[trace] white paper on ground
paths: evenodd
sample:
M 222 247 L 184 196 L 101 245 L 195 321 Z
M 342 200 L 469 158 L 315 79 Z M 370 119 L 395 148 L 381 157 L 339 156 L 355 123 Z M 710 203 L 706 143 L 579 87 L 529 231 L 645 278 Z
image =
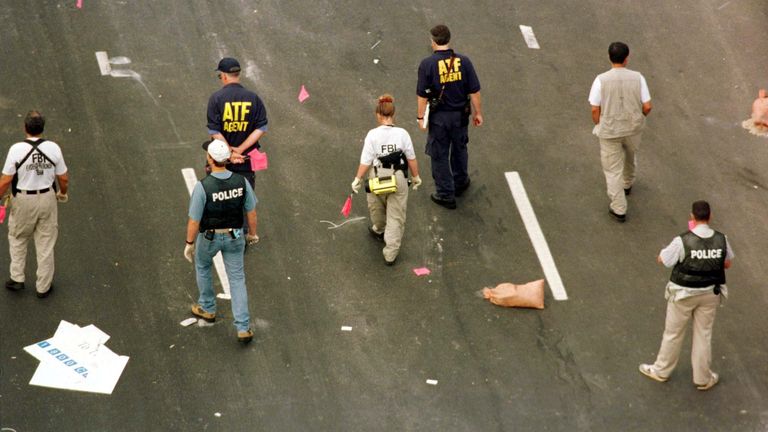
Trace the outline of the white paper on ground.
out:
M 38 368 L 30 381 L 30 385 L 111 394 L 129 359 L 127 356 L 118 356 L 103 344 L 111 337 L 93 325 L 81 327 L 62 320 L 52 338 L 28 346 L 23 349 L 40 361 Z

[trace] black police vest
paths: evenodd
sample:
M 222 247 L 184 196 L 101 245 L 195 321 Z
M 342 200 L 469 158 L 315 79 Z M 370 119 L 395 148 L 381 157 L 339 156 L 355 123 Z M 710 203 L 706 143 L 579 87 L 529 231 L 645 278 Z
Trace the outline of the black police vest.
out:
M 684 287 L 697 288 L 703 288 L 708 286 L 725 284 L 725 273 L 724 269 L 727 250 L 725 235 L 716 231 L 711 238 L 702 238 L 689 231 L 680 236 L 683 242 L 685 258 L 674 266 L 670 279 L 674 283 Z
M 210 175 L 201 180 L 206 196 L 206 202 L 200 224 L 200 232 L 213 229 L 239 228 L 243 226 L 243 211 L 245 204 L 246 180 L 243 176 L 234 173 L 227 179 L 220 179 Z

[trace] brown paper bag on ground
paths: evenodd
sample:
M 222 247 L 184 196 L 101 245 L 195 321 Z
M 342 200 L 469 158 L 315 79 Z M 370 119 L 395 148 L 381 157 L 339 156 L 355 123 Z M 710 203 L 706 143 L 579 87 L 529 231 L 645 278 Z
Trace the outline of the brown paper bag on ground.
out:
M 540 279 L 523 285 L 518 285 L 510 283 L 503 283 L 498 285 L 494 288 L 483 288 L 483 294 L 484 298 L 488 299 L 494 304 L 506 307 L 516 307 L 544 309 L 544 280 Z

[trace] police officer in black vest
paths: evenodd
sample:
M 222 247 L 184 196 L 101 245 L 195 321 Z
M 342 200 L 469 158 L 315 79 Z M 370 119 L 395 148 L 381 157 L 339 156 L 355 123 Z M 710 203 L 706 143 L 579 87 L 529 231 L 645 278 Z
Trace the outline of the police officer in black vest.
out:
M 652 379 L 662 382 L 666 381 L 676 366 L 689 320 L 693 319 L 692 355 L 693 381 L 699 390 L 709 390 L 719 381 L 719 375 L 711 370 L 711 335 L 717 308 L 720 303 L 720 296 L 727 297 L 727 288 L 725 284 L 725 269 L 729 269 L 734 255 L 725 235 L 708 227 L 711 214 L 709 204 L 705 201 L 695 201 L 692 206 L 693 228 L 677 237 L 665 248 L 660 252 L 657 261 L 667 267 L 674 267 L 666 289 L 666 297 L 668 301 L 665 329 L 659 353 L 654 364 L 641 364 L 639 368 L 641 373 Z
M 256 205 L 257 201 L 250 183 L 243 176 L 227 171 L 226 166 L 232 153 L 229 146 L 221 140 L 212 140 L 203 144 L 207 154 L 207 160 L 213 172 L 195 185 L 190 202 L 186 241 L 184 254 L 187 259 L 195 264 L 199 294 L 198 302 L 192 306 L 192 314 L 208 322 L 214 322 L 216 317 L 216 306 L 211 270 L 214 255 L 221 252 L 230 286 L 231 304 L 238 340 L 244 343 L 251 342 L 254 333 L 250 330 L 248 303 L 245 279 L 243 255 L 246 242 L 250 245 L 258 242 Z M 247 217 L 248 233 L 244 234 L 242 228 L 244 211 Z
M 480 84 L 474 68 L 469 58 L 463 55 L 455 53 L 449 46 L 451 35 L 447 25 L 437 25 L 430 30 L 433 54 L 421 61 L 418 71 L 417 94 L 417 122 L 422 130 L 429 130 L 425 153 L 431 157 L 432 174 L 436 187 L 436 192 L 431 195 L 432 202 L 450 209 L 456 209 L 456 196 L 460 196 L 470 185 L 468 170 L 468 124 L 471 116 L 474 126 L 482 126 L 483 120 L 480 93 Z

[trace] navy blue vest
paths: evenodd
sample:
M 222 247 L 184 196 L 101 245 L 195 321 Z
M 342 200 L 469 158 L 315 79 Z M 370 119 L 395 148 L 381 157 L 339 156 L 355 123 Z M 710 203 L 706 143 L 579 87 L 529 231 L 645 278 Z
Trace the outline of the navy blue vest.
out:
M 206 202 L 200 224 L 200 232 L 212 229 L 241 228 L 243 224 L 243 213 L 245 204 L 246 180 L 243 176 L 234 173 L 227 179 L 219 179 L 210 174 L 201 181 L 206 195 Z

